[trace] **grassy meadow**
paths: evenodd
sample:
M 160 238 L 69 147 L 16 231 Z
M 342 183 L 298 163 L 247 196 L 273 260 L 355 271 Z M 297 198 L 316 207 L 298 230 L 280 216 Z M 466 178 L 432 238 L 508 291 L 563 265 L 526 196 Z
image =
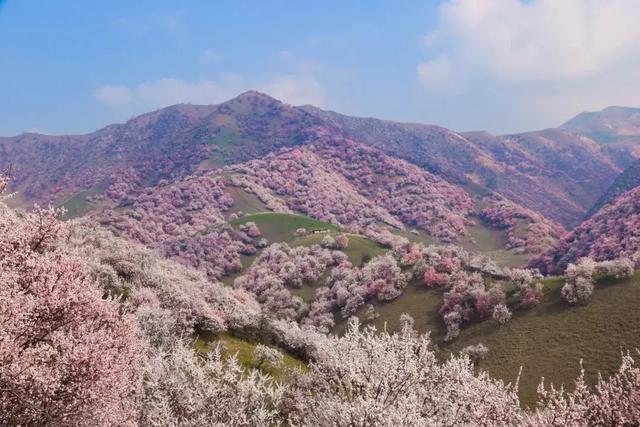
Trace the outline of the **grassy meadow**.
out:
M 579 372 L 581 359 L 590 382 L 595 382 L 598 371 L 607 377 L 619 367 L 621 351 L 640 349 L 640 272 L 630 279 L 620 280 L 609 278 L 599 280 L 591 300 L 586 306 L 570 307 L 560 299 L 560 290 L 564 282 L 561 278 L 546 279 L 545 301 L 538 307 L 529 311 L 516 312 L 510 322 L 502 327 L 490 320 L 463 326 L 460 336 L 451 343 L 443 343 L 444 326 L 437 312 L 443 298 L 440 290 L 427 290 L 416 282 L 410 284 L 402 296 L 389 303 L 373 303 L 380 317 L 364 324 L 373 324 L 379 329 L 398 330 L 400 313 L 407 313 L 414 317 L 416 328 L 421 332 L 431 332 L 432 339 L 441 348 L 443 357 L 450 352 L 456 352 L 468 345 L 482 343 L 490 349 L 486 359 L 480 362 L 479 367 L 488 371 L 491 375 L 509 382 L 515 382 L 521 366 L 522 370 L 518 390 L 524 405 L 531 405 L 536 399 L 536 389 L 541 377 L 553 380 L 554 384 L 572 387 L 573 381 Z M 343 330 L 346 321 L 342 320 L 337 325 L 336 332 Z
M 251 369 L 257 368 L 259 361 L 255 359 L 254 351 L 257 344 L 252 342 L 239 338 L 227 333 L 216 334 L 204 333 L 199 336 L 194 342 L 194 346 L 196 350 L 203 354 L 207 353 L 214 345 L 221 345 L 222 353 L 225 357 L 235 356 L 240 364 L 245 367 Z M 260 368 L 261 371 L 270 375 L 276 380 L 282 379 L 287 370 L 296 370 L 307 371 L 308 369 L 304 362 L 279 349 L 283 355 L 283 362 L 281 367 L 272 367 L 265 363 Z

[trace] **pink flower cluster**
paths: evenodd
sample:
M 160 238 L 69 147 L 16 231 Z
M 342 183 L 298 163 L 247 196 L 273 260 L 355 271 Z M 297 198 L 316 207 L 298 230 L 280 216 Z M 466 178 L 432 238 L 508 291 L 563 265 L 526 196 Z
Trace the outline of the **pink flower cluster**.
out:
M 301 317 L 305 307 L 301 298 L 293 296 L 288 288 L 299 288 L 317 281 L 328 268 L 345 262 L 347 257 L 344 253 L 325 249 L 318 245 L 292 248 L 285 243 L 274 243 L 263 251 L 248 271 L 234 281 L 234 287 L 251 292 L 262 305 L 264 310 L 275 317 L 285 319 L 295 319 Z
M 132 197 L 126 192 L 124 196 L 111 192 L 111 196 L 121 201 L 124 197 L 131 198 L 130 204 L 114 210 L 108 210 L 102 213 L 101 222 L 122 234 L 152 248 L 158 249 L 164 254 L 203 271 L 214 279 L 241 269 L 239 252 L 252 252 L 251 238 L 243 233 L 236 232 L 223 218 L 222 213 L 232 206 L 233 200 L 225 191 L 224 177 L 208 174 L 203 176 L 194 176 L 178 182 L 145 190 Z M 251 226 L 250 233 L 255 234 L 260 231 Z
M 513 269 L 500 270 L 489 258 L 474 256 L 457 247 L 426 247 L 421 244 L 412 244 L 398 250 L 402 265 L 406 267 L 412 266 L 413 278 L 421 278 L 426 287 L 444 287 L 445 291 L 440 313 L 447 328 L 446 340 L 452 340 L 457 336 L 463 323 L 492 317 L 500 323 L 504 323 L 510 319 L 511 313 L 507 305 L 507 299 L 502 283 L 510 283 L 514 290 L 508 304 L 517 309 L 529 308 L 540 303 L 543 297 L 542 285 L 537 281 L 542 277 L 530 270 Z M 500 280 L 491 286 L 487 286 L 483 278 L 488 276 Z
M 375 258 L 360 269 L 351 267 L 350 263 L 344 263 L 331 271 L 325 287 L 320 288 L 316 293 L 316 297 L 310 308 L 308 316 L 303 322 L 308 325 L 312 325 L 321 332 L 329 332 L 334 325 L 334 319 L 333 312 L 339 309 L 342 316 L 346 318 L 352 315 L 367 301 L 374 299 L 381 301 L 393 300 L 401 295 L 408 282 L 408 276 L 402 271 L 395 258 L 389 254 Z
M 405 224 L 418 228 L 446 242 L 454 241 L 461 235 L 465 234 L 465 216 L 473 207 L 473 201 L 465 191 L 422 169 L 403 160 L 387 156 L 379 150 L 347 139 L 334 138 L 321 138 L 309 148 L 325 159 L 357 188 L 358 192 L 386 210 Z
M 37 209 L 21 218 L 0 205 L 0 334 L 0 412 L 3 425 L 126 425 L 135 413 L 135 405 L 132 399 L 136 392 L 139 378 L 138 365 L 142 357 L 135 320 L 130 316 L 122 314 L 116 302 L 104 298 L 87 273 L 87 266 L 83 260 L 67 253 L 55 245 L 62 232 L 62 224 L 56 220 L 56 211 Z

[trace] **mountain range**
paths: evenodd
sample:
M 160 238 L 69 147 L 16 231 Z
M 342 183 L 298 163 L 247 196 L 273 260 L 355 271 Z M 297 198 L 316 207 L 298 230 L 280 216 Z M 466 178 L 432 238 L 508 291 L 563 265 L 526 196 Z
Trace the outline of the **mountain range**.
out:
M 0 169 L 11 167 L 12 189 L 18 193 L 11 203 L 26 206 L 35 202 L 67 205 L 73 215 L 94 211 L 113 219 L 114 211 L 131 210 L 142 196 L 166 191 L 167 186 L 189 187 L 188 182 L 198 176 L 221 177 L 220 188 L 236 187 L 259 197 L 271 210 L 300 212 L 321 220 L 349 227 L 354 231 L 379 236 L 378 223 L 394 231 L 412 230 L 445 242 L 460 241 L 477 222 L 506 231 L 505 246 L 527 253 L 547 251 L 566 232 L 620 194 L 640 184 L 640 110 L 613 106 L 596 113 L 582 113 L 558 128 L 512 135 L 495 135 L 485 132 L 458 132 L 437 126 L 352 117 L 310 106 L 293 107 L 253 90 L 216 106 L 174 105 L 84 135 L 50 136 L 31 133 L 0 139 Z M 218 205 L 215 214 L 223 221 Z

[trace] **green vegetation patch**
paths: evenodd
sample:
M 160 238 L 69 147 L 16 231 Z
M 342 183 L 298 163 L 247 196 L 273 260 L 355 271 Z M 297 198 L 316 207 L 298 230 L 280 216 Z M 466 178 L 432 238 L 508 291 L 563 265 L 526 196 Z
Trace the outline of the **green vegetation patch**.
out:
M 588 305 L 572 308 L 561 301 L 560 292 L 565 280 L 558 278 L 547 280 L 545 300 L 541 306 L 535 309 L 514 314 L 513 319 L 504 326 L 500 327 L 492 321 L 488 321 L 464 327 L 459 337 L 445 349 L 456 351 L 470 344 L 483 343 L 489 348 L 489 356 L 479 364 L 481 368 L 506 381 L 515 381 L 521 365 L 523 369 L 519 389 L 523 403 L 529 405 L 534 402 L 539 381 L 542 376 L 557 385 L 564 384 L 569 387 L 573 387 L 573 381 L 579 372 L 579 362 L 581 358 L 589 380 L 593 383 L 599 370 L 606 377 L 619 368 L 621 351 L 632 350 L 640 347 L 640 272 L 632 278 L 622 281 L 609 278 L 599 281 Z
M 238 151 L 243 145 L 246 142 L 240 133 L 233 126 L 229 126 L 220 130 L 218 134 L 210 140 L 210 145 L 214 145 L 218 148 L 207 161 L 209 166 L 223 166 L 228 163 L 228 159 L 235 157 Z
M 78 192 L 74 194 L 59 205 L 59 207 L 64 207 L 67 211 L 62 218 L 64 220 L 72 219 L 81 216 L 94 209 L 94 205 L 86 199 L 90 197 L 100 194 L 106 190 L 107 186 L 106 184 L 104 185 L 99 185 L 90 189 Z
M 529 254 L 520 254 L 510 249 L 505 249 L 507 241 L 505 229 L 500 229 L 492 228 L 479 221 L 477 224 L 467 227 L 468 235 L 460 243 L 463 248 L 469 251 L 481 253 L 490 257 L 501 267 L 513 267 L 526 265 L 531 257 Z
M 429 289 L 419 280 L 412 280 L 404 291 L 402 295 L 393 301 L 385 302 L 373 301 L 372 305 L 379 316 L 372 320 L 364 318 L 367 305 L 360 308 L 356 314 L 363 324 L 372 324 L 379 330 L 398 331 L 400 327 L 400 314 L 407 313 L 415 319 L 415 328 L 422 333 L 430 332 L 432 340 L 439 341 L 445 336 L 445 329 L 438 312 L 442 302 L 442 289 Z M 336 333 L 342 333 L 348 321 L 336 315 Z
M 217 335 L 204 333 L 194 341 L 194 348 L 201 353 L 207 353 L 212 346 L 219 344 L 222 346 L 223 355 L 229 357 L 236 355 L 237 359 L 240 364 L 248 369 L 255 369 L 258 365 L 259 361 L 256 360 L 254 351 L 257 344 L 242 339 L 226 333 Z M 304 372 L 309 371 L 307 365 L 302 361 L 294 357 L 282 350 L 278 349 L 283 355 L 283 361 L 282 366 L 276 368 L 272 367 L 267 364 L 260 365 L 260 370 L 270 375 L 277 380 L 282 380 L 287 371 L 295 369 L 300 370 Z
M 304 228 L 311 232 L 314 230 L 321 230 L 338 231 L 339 228 L 331 224 L 300 215 L 268 212 L 266 213 L 258 213 L 244 216 L 235 220 L 231 221 L 231 225 L 237 226 L 249 222 L 255 222 L 262 234 L 270 243 L 277 242 L 291 242 L 294 238 L 295 229 Z
M 263 202 L 259 200 L 257 196 L 251 193 L 250 193 L 239 187 L 229 186 L 225 188 L 225 193 L 229 194 L 233 198 L 234 202 L 233 206 L 229 210 L 226 214 L 237 213 L 241 211 L 247 214 L 253 214 L 263 212 L 269 212 L 269 210 Z
M 464 325 L 459 337 L 450 343 L 443 343 L 445 329 L 438 312 L 442 302 L 442 290 L 425 288 L 420 281 L 412 281 L 401 297 L 389 302 L 372 302 L 378 317 L 373 320 L 364 319 L 366 305 L 356 313 L 364 324 L 374 324 L 378 330 L 397 331 L 400 326 L 399 317 L 404 312 L 414 317 L 416 329 L 421 333 L 430 332 L 432 340 L 442 349 L 441 357 L 447 357 L 449 352 L 457 352 L 468 345 L 483 343 L 489 348 L 489 355 L 478 365 L 493 376 L 514 383 L 522 366 L 522 371 L 519 384 L 519 394 L 524 405 L 532 405 L 536 399 L 536 389 L 542 376 L 558 386 L 563 384 L 571 389 L 578 374 L 581 359 L 589 381 L 595 383 L 598 371 L 607 377 L 618 369 L 621 359 L 621 352 L 640 348 L 640 284 L 640 272 L 628 280 L 617 280 L 609 277 L 599 280 L 589 305 L 572 307 L 562 301 L 560 292 L 565 280 L 560 277 L 545 279 L 545 298 L 541 306 L 530 310 L 515 312 L 511 321 L 502 327 L 490 319 L 481 322 Z M 346 320 L 336 315 L 336 333 L 341 333 L 346 325 Z

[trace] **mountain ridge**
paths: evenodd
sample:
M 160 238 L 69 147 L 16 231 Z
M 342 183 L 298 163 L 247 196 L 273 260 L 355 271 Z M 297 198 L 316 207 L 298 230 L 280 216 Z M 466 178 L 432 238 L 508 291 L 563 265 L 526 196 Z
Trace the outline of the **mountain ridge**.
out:
M 154 185 L 162 179 L 174 180 L 183 178 L 199 170 L 211 170 L 225 165 L 257 159 L 284 147 L 295 147 L 308 143 L 318 128 L 322 128 L 333 138 L 347 137 L 378 149 L 390 156 L 405 160 L 470 191 L 479 196 L 496 192 L 516 203 L 567 226 L 574 225 L 607 189 L 622 170 L 619 159 L 611 156 L 602 146 L 589 138 L 564 129 L 552 129 L 522 134 L 496 136 L 486 132 L 457 132 L 435 125 L 401 123 L 373 118 L 350 117 L 309 106 L 295 107 L 256 91 L 247 91 L 228 101 L 215 105 L 177 104 L 135 117 L 122 124 L 114 124 L 84 135 L 48 136 L 29 134 L 0 139 L 0 169 L 14 164 L 13 188 L 21 192 L 26 202 L 59 202 L 78 192 L 108 186 L 120 174 L 133 174 L 135 184 L 143 187 Z M 27 165 L 41 164 L 42 174 L 29 173 Z

